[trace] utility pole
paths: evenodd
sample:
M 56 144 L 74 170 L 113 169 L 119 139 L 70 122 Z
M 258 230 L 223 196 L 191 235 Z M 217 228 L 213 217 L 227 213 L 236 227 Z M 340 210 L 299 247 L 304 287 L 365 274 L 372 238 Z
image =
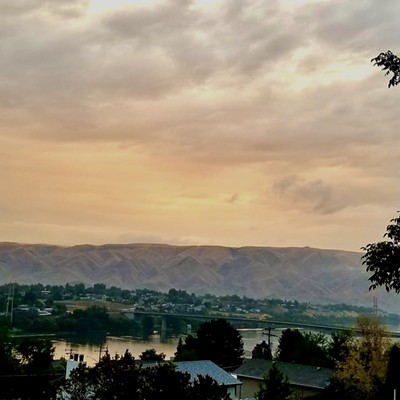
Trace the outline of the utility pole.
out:
M 7 299 L 5 314 L 6 319 L 9 315 L 10 317 L 10 326 L 12 326 L 13 320 L 14 299 L 14 286 L 15 282 L 11 282 L 10 285 L 8 294 Z
M 375 312 L 376 316 L 378 313 L 378 297 L 374 295 L 373 298 L 373 305 Z
M 74 353 L 77 351 L 75 350 L 71 347 L 69 349 L 65 349 L 66 354 L 69 355 L 69 358 L 72 358 Z
M 99 350 L 97 350 L 99 353 L 99 363 L 101 360 L 103 351 L 103 347 L 104 346 L 100 345 Z M 108 352 L 108 345 L 104 350 L 105 354 L 109 353 Z
M 271 350 L 272 350 L 271 347 L 271 336 L 276 336 L 278 335 L 271 334 L 271 329 L 273 328 L 269 327 L 268 328 L 264 328 L 262 334 L 263 335 L 268 335 L 268 345 Z

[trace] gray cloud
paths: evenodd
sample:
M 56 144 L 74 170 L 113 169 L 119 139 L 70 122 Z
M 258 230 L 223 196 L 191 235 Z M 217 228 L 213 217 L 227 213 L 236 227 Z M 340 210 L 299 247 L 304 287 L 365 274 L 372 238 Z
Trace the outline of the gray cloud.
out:
M 291 203 L 295 207 L 304 208 L 309 211 L 324 214 L 333 214 L 352 204 L 350 203 L 343 192 L 339 190 L 332 185 L 326 183 L 320 179 L 309 181 L 300 178 L 294 175 L 282 178 L 274 183 L 273 188 L 280 196 Z
M 313 28 L 313 36 L 317 39 L 340 51 L 348 51 L 353 54 L 359 52 L 365 54 L 374 54 L 377 49 L 385 50 L 387 46 L 397 45 L 397 38 L 400 32 L 400 29 L 393 16 L 400 12 L 400 6 L 398 2 L 394 1 L 384 1 L 377 2 L 373 0 L 364 0 L 356 2 L 350 2 L 343 0 L 332 2 L 321 2 L 309 7 L 304 7 L 301 12 L 301 17 L 307 19 Z
M 53 14 L 65 18 L 81 16 L 89 3 L 89 0 L 42 0 L 38 2 L 27 0 L 11 1 L 13 0 L 4 0 L 0 5 L 0 14 L 4 20 L 5 19 L 18 17 L 19 18 L 29 15 L 36 12 Z
M 235 208 L 254 205 L 262 195 L 258 183 L 267 177 L 281 203 L 310 214 L 338 216 L 357 208 L 366 213 L 393 205 L 399 197 L 398 172 L 400 166 L 398 129 L 400 90 L 387 90 L 387 77 L 369 62 L 371 57 L 389 48 L 396 52 L 399 30 L 397 17 L 400 5 L 393 1 L 307 2 L 290 8 L 279 1 L 222 1 L 218 7 L 198 8 L 190 1 L 166 1 L 144 7 L 133 5 L 99 15 L 87 16 L 86 1 L 49 0 L 45 1 L 1 2 L 0 10 L 0 141 L 4 144 L 1 176 L 8 182 L 16 182 L 15 172 L 18 162 L 29 171 L 28 152 L 20 152 L 21 147 L 35 148 L 40 156 L 30 161 L 34 165 L 40 162 L 41 143 L 52 144 L 54 153 L 66 155 L 69 144 L 77 141 L 87 151 L 94 151 L 91 146 L 99 143 L 112 149 L 118 148 L 128 171 L 142 168 L 141 164 L 129 163 L 142 155 L 153 180 L 161 168 L 172 168 L 169 184 L 184 173 L 199 177 L 229 177 L 232 170 L 246 181 L 241 186 L 224 180 L 223 193 L 217 198 L 235 202 Z M 21 180 L 21 185 L 3 206 L 9 222 L 20 215 L 29 221 L 26 202 L 16 203 L 25 181 Z M 36 215 L 44 219 L 49 212 L 38 189 Z M 72 204 L 68 210 L 79 207 L 80 201 L 71 195 Z M 8 137 L 19 138 L 18 146 L 10 146 Z M 58 168 L 58 163 L 52 159 L 47 169 Z M 43 171 L 38 171 L 35 182 L 41 183 Z M 94 195 L 89 190 L 85 202 L 90 203 Z M 99 218 L 93 212 L 86 223 Z M 70 184 L 79 179 L 71 173 Z M 198 185 L 196 180 L 187 179 L 188 184 Z M 255 225 L 254 221 L 245 222 L 242 226 Z M 52 190 L 43 184 L 43 192 Z M 246 186 L 249 177 L 255 182 Z M 105 174 L 101 169 L 92 174 Z

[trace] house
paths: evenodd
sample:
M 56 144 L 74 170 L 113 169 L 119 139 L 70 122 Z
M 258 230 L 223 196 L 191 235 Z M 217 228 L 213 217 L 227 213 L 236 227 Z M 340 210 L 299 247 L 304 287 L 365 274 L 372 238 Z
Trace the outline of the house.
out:
M 241 397 L 241 387 L 242 383 L 231 374 L 227 372 L 218 366 L 210 360 L 202 360 L 200 361 L 187 361 L 175 362 L 172 364 L 176 365 L 177 370 L 181 372 L 190 374 L 192 381 L 196 380 L 199 375 L 207 376 L 208 375 L 216 381 L 218 385 L 226 387 L 227 392 L 230 396 L 232 400 L 239 400 Z
M 74 369 L 78 367 L 78 365 L 82 364 L 85 366 L 86 366 L 86 362 L 84 362 L 84 355 L 82 354 L 71 354 L 69 360 L 67 360 L 66 365 L 65 374 L 65 378 L 67 379 L 69 378 L 71 373 Z
M 199 361 L 192 361 L 172 362 L 172 364 L 176 366 L 176 370 L 180 372 L 189 374 L 191 382 L 195 381 L 200 375 L 205 376 L 209 376 L 216 381 L 219 386 L 225 387 L 227 392 L 232 400 L 237 400 L 241 399 L 241 382 L 229 373 L 224 370 L 210 360 L 203 360 Z M 69 378 L 72 371 L 74 369 L 81 363 L 85 364 L 83 355 L 74 354 L 67 362 L 65 377 L 67 379 Z M 164 361 L 138 361 L 138 365 L 142 368 L 149 368 L 158 366 L 161 363 L 167 363 Z M 64 392 L 63 398 L 67 398 L 67 396 Z
M 254 394 L 258 391 L 259 385 L 264 379 L 265 376 L 274 363 L 281 373 L 287 377 L 291 388 L 303 399 L 319 394 L 329 386 L 330 379 L 333 375 L 332 369 L 307 365 L 260 359 L 248 359 L 232 373 L 242 382 L 241 394 L 242 398 L 254 398 Z

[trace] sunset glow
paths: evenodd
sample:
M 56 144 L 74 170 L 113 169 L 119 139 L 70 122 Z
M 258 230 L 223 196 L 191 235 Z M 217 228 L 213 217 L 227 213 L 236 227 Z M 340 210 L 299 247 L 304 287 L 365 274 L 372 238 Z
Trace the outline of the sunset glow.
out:
M 235 246 L 306 246 L 355 250 L 382 237 L 387 224 L 399 208 L 400 190 L 398 172 L 400 168 L 397 101 L 400 88 L 387 89 L 387 76 L 369 61 L 380 52 L 398 48 L 400 3 L 393 1 L 381 3 L 371 0 L 359 2 L 303 0 L 252 1 L 162 0 L 60 0 L 49 2 L 16 2 L 7 0 L 0 4 L 2 73 L 0 77 L 0 178 L 4 185 L 0 202 L 0 241 L 66 244 L 93 243 L 161 242 L 175 244 L 213 244 Z

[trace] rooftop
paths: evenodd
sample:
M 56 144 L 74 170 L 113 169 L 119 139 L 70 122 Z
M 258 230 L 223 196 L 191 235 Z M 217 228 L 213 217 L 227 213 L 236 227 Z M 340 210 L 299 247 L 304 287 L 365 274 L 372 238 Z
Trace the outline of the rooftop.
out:
M 197 376 L 201 375 L 205 376 L 208 375 L 216 381 L 220 385 L 228 386 L 231 385 L 239 385 L 242 383 L 237 379 L 232 376 L 232 375 L 221 368 L 211 361 L 209 360 L 203 360 L 199 361 L 189 361 L 173 362 L 176 366 L 178 371 L 190 374 L 193 381 Z
M 248 377 L 262 380 L 274 363 L 280 371 L 287 377 L 290 384 L 293 385 L 306 387 L 323 389 L 327 387 L 333 374 L 333 370 L 328 368 L 284 362 L 270 360 L 256 359 L 248 359 L 233 373 L 239 377 Z

